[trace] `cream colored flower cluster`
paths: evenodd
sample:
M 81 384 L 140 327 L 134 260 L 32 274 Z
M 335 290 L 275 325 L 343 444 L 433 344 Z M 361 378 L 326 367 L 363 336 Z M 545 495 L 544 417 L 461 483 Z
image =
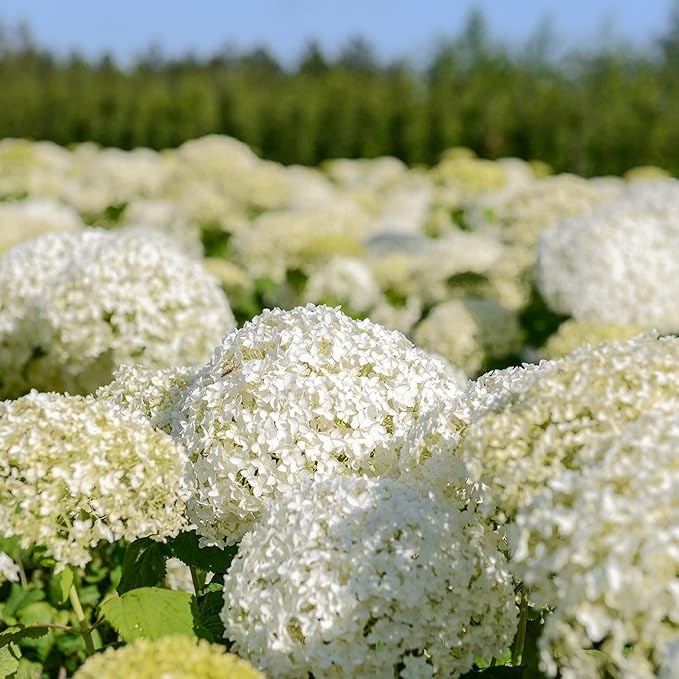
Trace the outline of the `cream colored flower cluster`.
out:
M 284 210 L 265 213 L 252 222 L 248 227 L 237 232 L 233 240 L 234 248 L 240 262 L 252 277 L 267 277 L 279 283 L 285 280 L 287 270 L 306 270 L 336 255 L 359 255 L 362 250 L 361 242 L 369 226 L 368 215 L 352 201 L 337 199 L 324 208 Z
M 197 641 L 185 636 L 171 635 L 152 641 L 141 639 L 130 645 L 119 648 L 110 648 L 102 653 L 90 657 L 73 675 L 74 679 L 169 679 L 264 679 L 264 675 L 236 655 L 226 652 L 223 646 L 202 640 Z
M 445 356 L 453 364 L 459 366 L 469 375 L 478 374 L 483 367 L 496 360 L 519 354 L 523 346 L 523 338 L 517 315 L 492 299 L 468 298 L 445 301 L 433 307 L 426 318 L 417 325 L 412 336 L 417 345 Z
M 0 402 L 0 523 L 3 537 L 19 536 L 22 548 L 41 546 L 55 559 L 57 572 L 69 565 L 84 566 L 90 559 L 90 551 L 101 541 L 133 540 L 145 536 L 162 538 L 173 535 L 188 527 L 184 508 L 190 491 L 184 480 L 185 454 L 167 435 L 156 430 L 144 419 L 91 398 L 34 391 L 18 400 Z
M 472 385 L 457 405 L 458 416 L 469 423 L 461 444 L 460 453 L 469 466 L 471 478 L 488 484 L 504 513 L 511 517 L 564 468 L 578 469 L 582 465 L 581 450 L 635 420 L 650 409 L 661 408 L 671 413 L 679 407 L 679 339 L 674 337 L 660 338 L 648 334 L 622 341 L 582 347 L 559 361 L 543 362 L 535 369 L 518 368 L 509 373 L 509 385 L 504 389 L 500 373 L 500 390 L 479 398 L 478 385 Z M 469 407 L 464 401 L 470 397 L 477 400 L 476 406 Z
M 403 335 L 366 321 L 356 321 L 329 307 L 308 305 L 288 311 L 268 310 L 225 337 L 208 364 L 197 375 L 180 400 L 173 414 L 172 434 L 188 451 L 197 488 L 189 506 L 189 516 L 209 543 L 235 543 L 258 517 L 266 502 L 299 485 L 303 479 L 348 474 L 382 475 L 397 463 L 410 429 L 427 411 L 455 397 L 461 389 L 448 363 L 414 347 Z
M 85 227 L 78 214 L 72 207 L 51 199 L 30 197 L 23 200 L 10 202 L 0 202 L 0 252 L 7 250 L 22 241 L 37 237 L 49 232 L 64 231 L 76 231 Z
M 561 324 L 556 332 L 550 336 L 545 344 L 540 350 L 540 355 L 547 359 L 557 359 L 565 356 L 584 344 L 599 344 L 606 341 L 621 340 L 627 339 L 643 332 L 643 328 L 638 325 L 625 325 L 614 323 L 579 322 L 574 319 L 568 319 Z
M 99 388 L 95 393 L 95 397 L 125 410 L 133 412 L 148 419 L 154 427 L 170 433 L 171 427 L 171 414 L 183 391 L 191 381 L 197 369 L 186 367 L 154 369 L 135 365 L 123 365 L 116 370 L 110 383 Z
M 22 244 L 0 257 L 0 394 L 5 397 L 16 397 L 34 387 L 38 389 L 88 393 L 109 381 L 116 366 L 125 363 L 137 363 L 149 367 L 199 364 L 205 360 L 222 334 L 235 325 L 228 302 L 214 279 L 205 272 L 201 265 L 168 246 L 167 240 L 140 235 L 89 230 L 73 234 L 51 234 Z
M 553 606 L 540 640 L 542 663 L 552 677 L 558 671 L 562 679 L 603 676 L 604 668 L 620 679 L 653 679 L 659 667 L 671 661 L 667 654 L 679 644 L 679 437 L 679 416 L 655 411 L 605 437 L 594 440 L 581 451 L 582 468 L 561 470 L 531 502 L 519 510 L 516 519 L 516 570 L 530 590 L 536 606 Z M 676 664 L 665 676 L 675 676 Z M 593 647 L 600 653 L 587 653 Z
M 332 258 L 323 266 L 317 268 L 311 272 L 303 293 L 306 302 L 317 304 L 321 303 L 331 305 L 338 304 L 342 306 L 345 313 L 352 313 L 367 314 L 378 303 L 381 297 L 381 292 L 376 278 L 366 262 L 357 257 L 337 256 Z
M 236 651 L 262 669 L 270 677 L 297 678 L 311 674 L 319 679 L 456 677 L 470 669 L 475 658 L 497 656 L 513 637 L 517 619 L 512 582 L 498 535 L 471 510 L 462 512 L 451 506 L 442 496 L 420 484 L 361 478 L 337 477 L 299 487 L 271 504 L 260 523 L 243 538 L 237 556 L 225 578 L 223 622 Z
M 578 321 L 593 323 L 634 324 L 664 332 L 676 332 L 679 328 L 679 310 L 676 300 L 679 296 L 679 230 L 679 181 L 665 180 L 632 187 L 628 194 L 611 203 L 546 231 L 541 238 L 536 268 L 536 279 L 541 292 L 550 307 L 557 312 L 573 316 Z

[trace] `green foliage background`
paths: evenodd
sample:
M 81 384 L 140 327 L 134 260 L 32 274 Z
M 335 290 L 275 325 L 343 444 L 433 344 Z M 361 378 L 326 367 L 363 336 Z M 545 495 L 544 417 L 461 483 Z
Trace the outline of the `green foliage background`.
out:
M 308 46 L 293 69 L 284 69 L 264 48 L 242 53 L 227 49 L 202 61 L 190 56 L 169 60 L 153 48 L 125 70 L 108 57 L 91 64 L 76 54 L 60 61 L 35 44 L 27 30 L 0 28 L 0 138 L 9 136 L 52 140 L 60 144 L 92 140 L 107 146 L 165 148 L 211 132 L 229 134 L 251 145 L 265 157 L 287 163 L 316 164 L 330 157 L 396 156 L 411 164 L 435 162 L 443 149 L 463 144 L 485 157 L 515 156 L 545 160 L 557 171 L 572 171 L 584 175 L 621 173 L 631 167 L 651 163 L 679 173 L 679 2 L 669 17 L 663 34 L 644 50 L 603 38 L 585 49 L 557 55 L 554 36 L 546 23 L 524 44 L 511 49 L 490 39 L 482 13 L 471 13 L 461 33 L 438 46 L 428 64 L 419 69 L 405 61 L 380 63 L 370 45 L 358 38 L 348 43 L 337 58 L 328 59 L 314 43 Z

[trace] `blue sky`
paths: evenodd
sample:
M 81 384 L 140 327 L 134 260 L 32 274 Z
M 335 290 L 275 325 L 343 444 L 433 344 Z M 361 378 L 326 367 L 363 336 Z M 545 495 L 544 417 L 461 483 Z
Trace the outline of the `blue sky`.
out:
M 92 58 L 107 50 L 124 62 L 141 53 L 152 42 L 162 47 L 165 54 L 178 55 L 191 50 L 200 55 L 212 53 L 227 42 L 241 49 L 263 44 L 286 63 L 292 64 L 309 38 L 316 38 L 329 54 L 335 54 L 348 37 L 359 34 L 371 40 L 382 58 L 408 56 L 417 60 L 426 59 L 435 39 L 457 33 L 472 6 L 484 9 L 493 35 L 511 42 L 522 40 L 532 33 L 542 18 L 551 16 L 556 33 L 562 38 L 562 46 L 587 45 L 605 28 L 611 36 L 646 44 L 661 31 L 672 5 L 672 0 L 421 0 L 235 0 L 34 0 L 0 0 L 0 21 L 11 26 L 24 19 L 39 42 L 61 54 L 77 49 Z

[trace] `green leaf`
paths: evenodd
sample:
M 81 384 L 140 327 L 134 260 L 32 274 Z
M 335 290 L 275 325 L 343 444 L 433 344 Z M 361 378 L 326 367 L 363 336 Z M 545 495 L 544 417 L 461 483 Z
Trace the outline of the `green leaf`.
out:
M 19 662 L 19 665 L 15 675 L 14 679 L 33 679 L 42 676 L 43 665 L 41 663 L 32 661 L 22 657 Z
M 187 593 L 152 587 L 144 587 L 128 591 L 121 596 L 107 600 L 99 608 L 104 617 L 126 642 L 132 642 L 141 638 L 153 640 L 172 634 L 180 634 L 192 637 L 196 636 L 194 629 L 194 598 Z
M 20 651 L 15 645 L 8 645 L 0 648 L 0 677 L 6 677 L 14 673 L 19 668 Z
M 221 549 L 217 547 L 199 547 L 199 538 L 195 531 L 180 534 L 169 540 L 167 544 L 172 556 L 179 559 L 188 566 L 215 573 L 225 573 L 228 569 L 238 550 L 238 546 L 232 546 Z
M 0 649 L 19 642 L 21 640 L 26 638 L 35 639 L 43 636 L 48 633 L 48 629 L 43 627 L 28 627 L 21 625 L 15 625 L 17 626 L 10 627 L 0 632 Z
M 58 604 L 64 603 L 68 598 L 70 588 L 74 581 L 74 576 L 73 571 L 69 568 L 67 568 L 58 574 L 54 575 L 50 581 L 49 585 L 51 596 L 51 600 Z
M 220 586 L 212 589 L 198 598 L 197 609 L 198 611 L 195 630 L 198 637 L 203 638 L 214 643 L 222 643 L 224 639 L 224 627 L 220 615 L 224 605 L 223 588 Z
M 167 545 L 148 538 L 142 538 L 131 543 L 127 546 L 123 560 L 122 575 L 117 590 L 121 595 L 135 588 L 156 586 L 165 576 L 166 570 L 166 561 L 170 553 Z
M 29 605 L 34 602 L 45 599 L 45 593 L 39 589 L 25 589 L 16 583 L 12 583 L 9 595 L 5 603 L 3 610 L 3 616 L 13 616 L 22 608 Z

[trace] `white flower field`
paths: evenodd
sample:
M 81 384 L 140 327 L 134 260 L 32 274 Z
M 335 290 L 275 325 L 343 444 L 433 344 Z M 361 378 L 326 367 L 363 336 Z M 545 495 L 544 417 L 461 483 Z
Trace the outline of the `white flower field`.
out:
M 434 168 L 408 167 L 394 158 L 328 161 L 316 169 L 264 161 L 243 143 L 212 135 L 163 152 L 0 140 L 0 660 L 0 677 L 28 678 L 235 679 L 546 679 L 677 679 L 679 675 L 679 193 L 679 182 L 655 167 L 636 168 L 623 177 L 552 175 L 545 164 L 514 159 L 484 160 L 465 149 L 450 149 Z

